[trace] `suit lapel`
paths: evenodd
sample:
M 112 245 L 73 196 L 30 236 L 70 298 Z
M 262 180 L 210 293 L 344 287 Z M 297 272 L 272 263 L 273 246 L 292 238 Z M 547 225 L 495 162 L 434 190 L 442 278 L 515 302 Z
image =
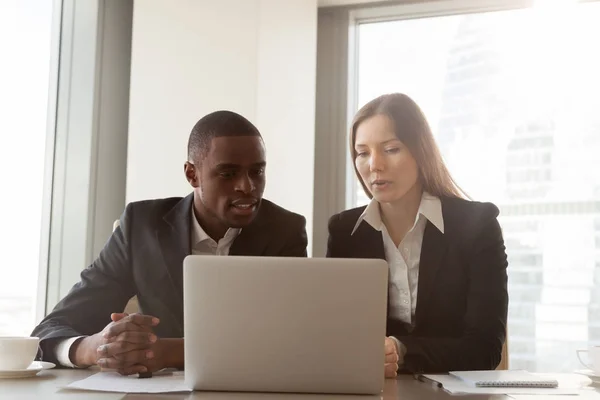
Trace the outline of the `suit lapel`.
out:
M 160 245 L 166 271 L 169 278 L 169 283 L 173 288 L 177 295 L 172 297 L 183 311 L 183 261 L 185 257 L 191 253 L 191 236 L 190 231 L 193 194 L 190 194 L 174 206 L 164 217 L 161 225 L 157 232 L 157 237 Z
M 421 251 L 419 269 L 418 289 L 416 313 L 415 316 L 417 327 L 426 310 L 427 304 L 434 286 L 436 274 L 442 263 L 447 249 L 447 244 L 443 234 L 432 224 L 428 221 L 425 229 Z
M 381 259 L 385 260 L 385 253 L 383 244 L 382 233 L 373 228 L 371 225 L 363 221 L 359 226 L 352 236 L 355 240 L 356 245 L 354 246 L 356 258 L 368 258 Z
M 267 245 L 267 239 L 264 233 L 259 232 L 246 226 L 232 244 L 229 254 L 236 256 L 262 256 Z
M 364 220 L 359 226 L 352 236 L 355 240 L 354 244 L 354 248 L 356 252 L 354 257 L 357 258 L 380 259 L 386 260 L 384 247 L 383 243 L 382 232 L 375 229 Z M 387 304 L 386 315 L 389 316 L 390 306 L 388 295 Z M 390 278 L 389 274 L 390 272 L 388 267 L 388 282 Z M 389 325 L 391 319 L 387 318 Z M 385 330 L 389 330 L 389 326 Z
M 230 255 L 243 256 L 260 256 L 264 255 L 265 250 L 269 242 L 269 233 L 267 224 L 269 211 L 269 207 L 267 202 L 263 200 L 258 214 L 252 223 L 248 226 L 243 228 L 238 236 L 232 244 L 229 253 Z

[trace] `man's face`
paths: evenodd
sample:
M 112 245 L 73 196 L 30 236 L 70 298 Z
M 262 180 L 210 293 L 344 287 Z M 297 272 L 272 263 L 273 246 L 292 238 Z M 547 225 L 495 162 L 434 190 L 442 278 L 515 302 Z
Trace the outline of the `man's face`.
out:
M 265 148 L 262 138 L 258 136 L 235 136 L 231 137 L 217 137 L 212 139 L 209 150 L 201 160 L 195 160 L 195 166 L 186 165 L 186 176 L 194 188 L 195 194 L 195 206 L 198 218 L 207 225 L 210 230 L 226 229 L 230 227 L 241 228 L 251 223 L 257 213 L 265 186 L 265 169 L 266 165 Z

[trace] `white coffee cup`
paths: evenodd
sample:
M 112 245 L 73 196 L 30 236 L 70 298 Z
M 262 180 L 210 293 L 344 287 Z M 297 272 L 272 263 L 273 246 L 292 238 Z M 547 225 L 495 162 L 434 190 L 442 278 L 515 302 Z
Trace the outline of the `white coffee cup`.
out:
M 577 350 L 577 356 L 581 364 L 590 369 L 597 375 L 600 375 L 600 346 L 595 346 L 585 350 Z M 587 353 L 588 362 L 584 362 L 581 357 L 581 353 Z
M 38 350 L 39 338 L 35 337 L 4 337 L 0 336 L 0 370 L 14 370 L 27 369 L 34 360 Z

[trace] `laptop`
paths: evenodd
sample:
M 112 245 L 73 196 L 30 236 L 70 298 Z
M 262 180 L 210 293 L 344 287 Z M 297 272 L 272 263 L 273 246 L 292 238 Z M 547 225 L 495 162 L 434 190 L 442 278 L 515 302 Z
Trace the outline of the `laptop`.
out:
M 319 258 L 297 258 L 190 255 L 184 259 L 184 300 L 185 378 L 187 386 L 196 390 L 344 394 L 380 394 L 384 384 L 384 343 L 386 324 L 388 266 L 384 260 Z

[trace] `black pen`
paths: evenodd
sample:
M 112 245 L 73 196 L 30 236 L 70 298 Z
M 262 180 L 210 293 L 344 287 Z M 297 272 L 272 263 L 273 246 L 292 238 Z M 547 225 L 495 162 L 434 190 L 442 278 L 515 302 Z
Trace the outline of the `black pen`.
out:
M 442 384 L 436 381 L 426 377 L 424 375 L 420 374 L 416 374 L 415 376 L 414 374 L 414 378 L 420 381 L 420 382 L 429 383 L 435 388 L 442 388 L 443 386 Z
M 172 375 L 174 371 L 178 370 L 174 368 L 164 368 L 164 369 L 154 372 L 155 373 L 149 372 L 142 372 L 138 373 L 138 379 L 151 378 L 154 376 L 157 376 Z

